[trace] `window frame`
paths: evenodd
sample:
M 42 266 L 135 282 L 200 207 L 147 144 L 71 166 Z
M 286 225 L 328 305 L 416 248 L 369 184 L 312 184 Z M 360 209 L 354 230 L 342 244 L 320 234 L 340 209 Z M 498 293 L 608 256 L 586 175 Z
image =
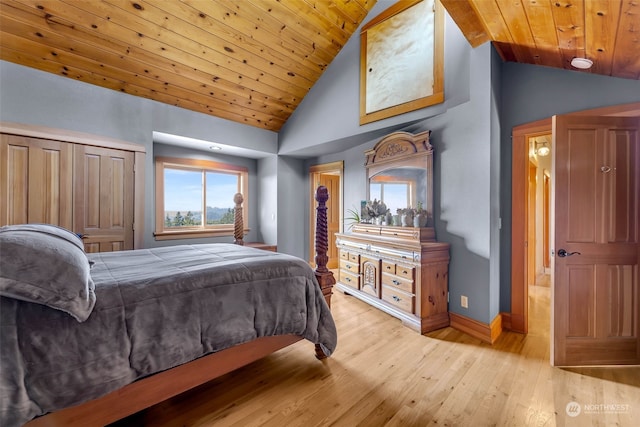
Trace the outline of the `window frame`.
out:
M 183 227 L 179 229 L 165 228 L 165 198 L 164 185 L 166 168 L 171 169 L 189 170 L 205 172 L 230 173 L 237 174 L 240 182 L 240 191 L 244 198 L 243 205 L 243 213 L 244 233 L 249 233 L 249 190 L 248 179 L 249 173 L 247 167 L 209 160 L 165 157 L 155 157 L 155 230 L 154 235 L 156 240 L 164 240 L 230 236 L 234 236 L 234 224 L 203 225 L 188 227 Z

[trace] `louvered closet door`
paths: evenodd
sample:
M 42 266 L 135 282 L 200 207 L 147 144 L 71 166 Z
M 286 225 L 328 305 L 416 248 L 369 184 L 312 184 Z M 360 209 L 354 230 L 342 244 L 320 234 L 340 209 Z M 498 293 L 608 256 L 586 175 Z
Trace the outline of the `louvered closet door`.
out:
M 640 294 L 638 272 L 640 257 L 640 139 L 637 120 L 630 118 L 616 118 L 573 116 L 559 116 L 554 119 L 555 151 L 555 213 L 554 342 L 554 365 L 584 365 L 640 364 Z
M 134 156 L 132 152 L 88 146 L 76 145 L 74 149 L 74 229 L 83 234 L 86 252 L 101 252 L 133 249 L 134 179 Z
M 27 223 L 45 223 L 57 225 L 70 229 L 72 228 L 72 164 L 73 159 L 72 144 L 56 141 L 5 134 L 0 134 L 0 225 L 7 225 Z

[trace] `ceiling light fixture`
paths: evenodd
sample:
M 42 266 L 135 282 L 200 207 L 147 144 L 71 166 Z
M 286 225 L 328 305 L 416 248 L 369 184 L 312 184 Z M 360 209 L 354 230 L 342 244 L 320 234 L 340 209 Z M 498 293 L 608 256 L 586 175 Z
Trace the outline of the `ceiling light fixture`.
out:
M 543 157 L 549 155 L 550 153 L 550 148 L 547 144 L 546 140 L 541 142 L 536 141 L 535 144 L 536 144 L 536 148 L 535 153 L 539 156 Z
M 590 59 L 578 57 L 576 57 L 571 60 L 571 64 L 574 68 L 583 69 L 588 69 L 592 67 L 593 63 Z
M 214 145 L 208 147 L 210 148 L 208 149 L 213 150 L 222 150 L 222 147 Z

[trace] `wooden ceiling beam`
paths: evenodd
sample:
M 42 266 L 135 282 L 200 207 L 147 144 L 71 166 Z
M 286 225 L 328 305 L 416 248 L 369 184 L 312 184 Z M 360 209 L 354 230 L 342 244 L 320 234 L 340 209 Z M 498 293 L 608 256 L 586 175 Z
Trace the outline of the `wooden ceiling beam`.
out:
M 455 0 L 442 0 L 440 1 L 456 24 L 461 30 L 471 46 L 475 48 L 492 39 L 484 25 L 482 20 L 475 9 L 470 2 Z

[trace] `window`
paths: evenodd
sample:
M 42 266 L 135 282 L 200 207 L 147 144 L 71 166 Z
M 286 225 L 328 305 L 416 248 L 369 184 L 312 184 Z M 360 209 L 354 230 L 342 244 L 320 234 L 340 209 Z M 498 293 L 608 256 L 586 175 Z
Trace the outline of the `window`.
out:
M 370 200 L 376 199 L 384 202 L 387 207 L 390 208 L 394 207 L 393 211 L 398 208 L 402 208 L 411 206 L 411 185 L 407 182 L 387 182 L 373 183 L 370 184 Z
M 156 167 L 156 227 L 155 235 L 157 240 L 233 235 L 234 209 L 235 205 L 233 199 L 236 192 L 244 195 L 243 216 L 245 231 L 248 231 L 248 171 L 246 167 L 204 160 L 169 158 L 157 157 L 155 161 Z

